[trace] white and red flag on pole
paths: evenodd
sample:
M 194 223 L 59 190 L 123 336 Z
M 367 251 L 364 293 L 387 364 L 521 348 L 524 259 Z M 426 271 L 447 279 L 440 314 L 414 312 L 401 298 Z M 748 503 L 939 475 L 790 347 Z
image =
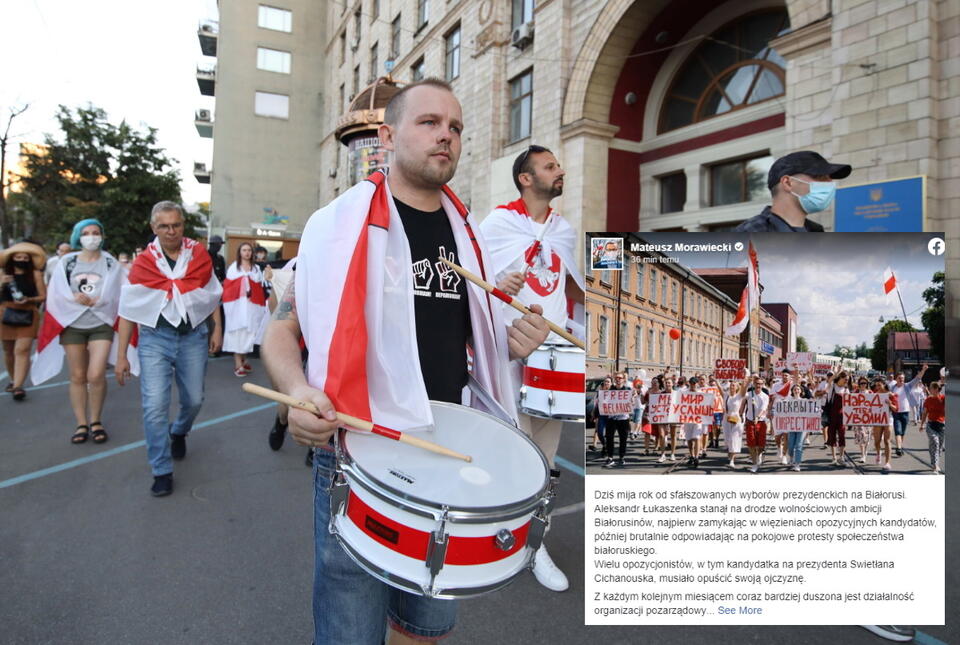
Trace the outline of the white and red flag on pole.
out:
M 55 376 L 61 371 L 65 354 L 59 340 L 60 333 L 72 324 L 88 310 L 105 324 L 117 329 L 119 301 L 122 287 L 127 278 L 119 262 L 109 253 L 103 252 L 107 268 L 100 294 L 93 306 L 88 307 L 77 302 L 68 280 L 66 269 L 74 263 L 77 253 L 65 255 L 54 270 L 48 287 L 43 322 L 38 336 L 36 352 L 32 359 L 31 378 L 34 385 L 40 384 Z M 136 337 L 133 337 L 127 352 L 132 374 L 139 375 L 139 362 L 136 351 Z M 108 361 L 115 364 L 117 346 L 115 334 Z
M 219 307 L 222 288 L 213 271 L 213 264 L 208 252 L 198 242 L 183 237 L 180 253 L 172 270 L 162 250 L 158 238 L 154 238 L 134 261 L 129 274 L 129 283 L 123 286 L 120 300 L 119 315 L 126 319 L 152 328 L 156 326 L 158 318 L 161 314 L 171 325 L 176 326 L 183 320 L 188 320 L 193 328 L 201 324 Z
M 749 295 L 749 284 L 743 289 L 737 313 L 732 323 L 725 331 L 725 335 L 730 336 L 736 336 L 743 332 L 749 321 L 749 311 L 748 307 Z
M 885 295 L 889 296 L 897 287 L 897 280 L 891 268 L 887 267 L 884 271 L 882 281 Z
M 759 266 L 756 251 L 751 240 L 748 247 L 747 283 L 748 293 L 748 312 L 759 308 L 760 300 Z
M 297 313 L 308 351 L 307 379 L 311 386 L 323 390 L 338 411 L 369 421 L 381 427 L 403 432 L 430 426 L 433 421 L 420 366 L 414 314 L 414 286 L 410 247 L 383 173 L 379 170 L 312 215 L 304 230 L 300 243 L 295 282 Z M 506 328 L 499 303 L 472 283 L 467 286 L 472 333 L 473 377 L 515 419 L 515 402 L 511 388 Z M 444 187 L 441 201 L 455 238 L 460 265 L 479 276 L 487 275 L 492 265 L 481 239 L 475 237 L 476 222 L 449 188 Z

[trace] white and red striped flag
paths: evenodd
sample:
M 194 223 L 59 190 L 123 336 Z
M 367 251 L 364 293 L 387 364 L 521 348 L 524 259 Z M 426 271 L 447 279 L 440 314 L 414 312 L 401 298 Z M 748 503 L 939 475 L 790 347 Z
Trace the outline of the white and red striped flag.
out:
M 65 353 L 59 341 L 60 333 L 75 322 L 89 308 L 76 301 L 65 271 L 77 254 L 68 254 L 61 259 L 53 273 L 48 287 L 43 322 L 38 336 L 36 352 L 32 358 L 31 379 L 34 385 L 39 385 L 61 372 Z M 98 319 L 116 329 L 118 325 L 118 310 L 122 286 L 126 281 L 126 275 L 118 261 L 108 253 L 104 252 L 107 270 L 99 297 L 89 309 Z M 136 352 L 136 338 L 134 334 L 127 352 L 132 374 L 139 375 L 139 362 Z M 117 347 L 116 332 L 108 360 L 111 364 L 115 363 Z
M 897 280 L 892 270 L 889 266 L 884 270 L 882 281 L 885 295 L 889 296 L 897 287 Z
M 295 282 L 297 313 L 308 351 L 307 379 L 311 386 L 323 390 L 338 411 L 369 421 L 382 428 L 404 432 L 432 425 L 433 420 L 420 367 L 415 324 L 412 262 L 410 248 L 383 173 L 379 170 L 312 215 L 304 230 L 300 243 Z M 511 389 L 506 328 L 498 301 L 493 301 L 482 288 L 467 284 L 474 360 L 472 374 L 480 384 L 512 417 L 516 418 L 515 402 Z M 481 240 L 472 233 L 478 229 L 475 221 L 452 191 L 445 186 L 441 201 L 451 225 L 461 266 L 478 275 L 487 275 L 491 262 Z
M 759 266 L 756 251 L 751 240 L 748 247 L 747 283 L 748 293 L 748 311 L 752 311 L 759 308 L 760 300 Z
M 743 289 L 737 313 L 732 323 L 725 331 L 725 335 L 730 336 L 736 336 L 743 332 L 749 321 L 749 311 L 748 307 L 749 297 L 749 284 Z
M 208 252 L 198 242 L 183 237 L 180 253 L 172 270 L 162 251 L 158 239 L 154 238 L 135 260 L 129 274 L 129 284 L 123 285 L 118 315 L 128 320 L 154 328 L 160 315 L 176 327 L 181 320 L 188 320 L 194 329 L 219 307 L 222 288 L 213 272 L 213 264 Z

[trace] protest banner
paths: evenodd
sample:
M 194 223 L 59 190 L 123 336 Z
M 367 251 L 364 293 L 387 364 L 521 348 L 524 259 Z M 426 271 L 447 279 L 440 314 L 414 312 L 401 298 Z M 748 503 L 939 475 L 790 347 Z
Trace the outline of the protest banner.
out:
M 821 428 L 821 403 L 814 399 L 790 398 L 777 398 L 773 405 L 773 420 L 775 433 L 790 432 L 819 432 Z
M 699 391 L 693 392 L 675 392 L 671 408 L 671 416 L 677 420 L 673 423 L 713 424 L 714 402 L 714 393 Z
M 832 367 L 831 363 L 815 363 L 814 366 L 815 377 L 824 377 L 831 371 Z
M 775 376 L 780 376 L 785 368 L 786 370 L 786 361 L 783 359 L 778 359 L 774 365 L 773 371 Z
M 813 369 L 815 355 L 811 352 L 788 352 L 786 359 L 786 367 L 792 371 L 795 370 L 805 373 Z
M 725 381 L 736 380 L 740 380 L 744 378 L 744 370 L 746 366 L 746 359 L 717 359 L 715 363 L 714 379 Z
M 700 388 L 700 391 L 707 393 L 713 394 L 714 398 L 714 413 L 723 413 L 723 398 L 719 388 L 717 387 L 707 386 Z
M 674 393 L 665 393 L 655 394 L 651 393 L 648 397 L 648 418 L 651 424 L 661 424 L 676 423 L 675 420 L 670 421 L 670 415 Z
M 889 402 L 887 393 L 863 392 L 865 393 L 843 393 L 843 423 L 848 426 L 887 426 L 890 422 Z
M 621 415 L 631 415 L 633 408 L 632 400 L 633 392 L 630 388 L 622 390 L 598 390 L 598 406 L 599 414 L 606 416 Z

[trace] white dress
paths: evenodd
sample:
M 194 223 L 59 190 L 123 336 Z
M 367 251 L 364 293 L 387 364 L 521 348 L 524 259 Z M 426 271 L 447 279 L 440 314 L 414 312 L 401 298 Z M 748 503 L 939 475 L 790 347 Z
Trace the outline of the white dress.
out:
M 741 453 L 744 428 L 744 423 L 743 416 L 739 414 L 740 405 L 743 400 L 743 395 L 738 395 L 727 397 L 725 405 L 725 412 L 722 427 L 724 442 L 727 448 L 728 453 Z M 739 415 L 739 422 L 735 424 L 731 423 L 727 418 L 732 415 Z
M 254 305 L 248 298 L 243 297 L 232 303 L 224 303 L 225 315 L 225 330 L 222 350 L 226 353 L 248 354 L 252 352 L 255 344 L 260 342 L 267 323 L 269 319 L 269 312 L 265 306 Z M 263 285 L 264 277 L 258 266 L 254 264 L 251 271 L 241 271 L 234 262 L 228 269 L 227 280 L 238 280 L 243 278 Z

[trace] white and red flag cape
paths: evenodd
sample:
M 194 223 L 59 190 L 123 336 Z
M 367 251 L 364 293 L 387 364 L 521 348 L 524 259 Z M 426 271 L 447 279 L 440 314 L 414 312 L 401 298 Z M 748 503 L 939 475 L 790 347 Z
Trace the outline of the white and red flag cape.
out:
M 46 297 L 44 319 L 38 336 L 36 352 L 32 360 L 31 379 L 34 385 L 41 384 L 61 372 L 64 356 L 64 351 L 59 341 L 59 334 L 73 323 L 88 309 L 100 320 L 116 330 L 121 289 L 126 280 L 126 274 L 117 260 L 110 253 L 102 252 L 107 264 L 107 269 L 100 295 L 93 306 L 88 307 L 77 302 L 68 280 L 66 269 L 77 253 L 65 255 L 52 273 Z M 133 375 L 139 374 L 139 362 L 136 352 L 136 338 L 132 338 L 127 353 Z M 116 332 L 108 361 L 115 364 L 117 346 Z
M 225 318 L 224 329 L 226 333 L 242 329 L 248 330 L 255 335 L 255 344 L 259 344 L 266 326 L 266 320 L 269 316 L 266 293 L 263 284 L 264 277 L 260 267 L 253 263 L 251 270 L 247 272 L 240 269 L 235 261 L 228 267 L 223 285 L 223 302 Z
M 119 315 L 128 320 L 150 327 L 155 327 L 160 314 L 175 327 L 182 320 L 188 320 L 194 329 L 219 307 L 222 288 L 213 271 L 213 264 L 208 252 L 197 242 L 183 237 L 180 253 L 172 270 L 162 251 L 158 239 L 154 238 L 134 261 L 128 276 L 129 283 L 123 286 L 120 300 Z
M 490 250 L 494 272 L 503 273 L 522 258 L 523 264 L 530 266 L 525 285 L 530 291 L 546 301 L 556 289 L 563 295 L 565 288 L 565 277 L 561 267 L 566 269 L 566 273 L 572 276 L 580 289 L 584 291 L 584 278 L 577 268 L 575 251 L 578 239 L 575 230 L 558 213 L 550 209 L 542 226 L 538 226 L 528 213 L 523 198 L 498 206 L 484 219 L 480 226 L 484 240 Z M 583 318 L 583 309 L 564 299 L 564 306 L 557 311 L 569 317 L 565 325 L 582 332 Z M 563 327 L 565 322 L 544 306 L 544 315 Z
M 310 216 L 300 242 L 295 281 L 297 313 L 308 351 L 307 379 L 311 386 L 323 390 L 337 410 L 397 431 L 411 431 L 434 423 L 420 367 L 414 313 L 414 287 L 410 247 L 383 173 L 377 171 Z M 466 285 L 472 329 L 473 375 L 514 420 L 516 411 L 507 368 L 509 361 L 506 329 L 498 302 L 473 283 Z M 480 276 L 488 276 L 492 263 L 481 240 L 475 237 L 476 222 L 449 188 L 444 187 L 441 199 L 457 244 L 457 255 L 463 267 Z

